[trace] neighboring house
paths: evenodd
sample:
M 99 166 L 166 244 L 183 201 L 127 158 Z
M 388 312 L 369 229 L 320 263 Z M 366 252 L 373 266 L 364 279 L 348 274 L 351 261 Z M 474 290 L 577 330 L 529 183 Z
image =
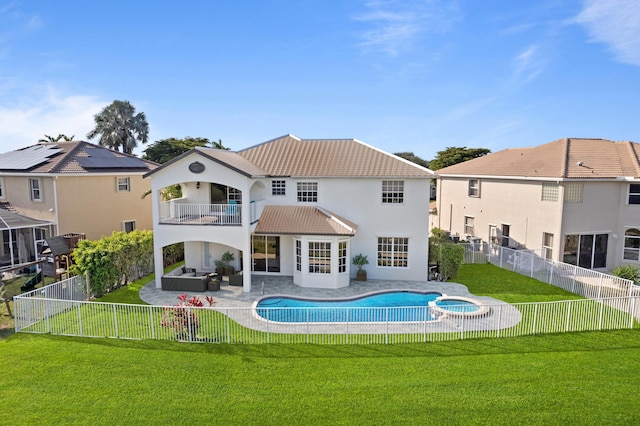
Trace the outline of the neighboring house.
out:
M 152 229 L 151 197 L 142 198 L 144 194 L 150 192 L 150 183 L 142 178 L 144 174 L 156 168 L 157 164 L 88 143 L 71 141 L 73 142 L 41 143 L 0 155 L 0 207 L 45 224 L 31 234 L 22 236 L 28 241 L 35 240 L 40 241 L 49 236 L 79 233 L 90 239 L 97 239 L 116 231 L 130 231 L 134 229 Z M 3 248 L 0 256 L 7 256 L 14 252 L 8 247 L 19 239 L 17 227 L 2 231 Z M 28 256 L 31 261 L 36 258 L 32 249 Z
M 251 290 L 251 273 L 292 276 L 295 283 L 303 287 L 336 288 L 348 286 L 355 272 L 350 259 L 360 253 L 368 257 L 369 265 L 365 266 L 369 278 L 393 280 L 425 280 L 427 275 L 429 182 L 433 175 L 430 170 L 356 140 L 304 140 L 288 135 L 238 152 L 201 148 L 195 148 L 150 172 L 153 200 L 155 266 L 157 278 L 163 274 L 162 249 L 170 244 L 184 242 L 186 266 L 202 271 L 213 271 L 217 260 L 228 250 L 236 258 L 235 269 L 242 269 L 244 291 Z M 182 189 L 182 198 L 163 201 L 162 190 L 178 183 Z
M 559 140 L 536 147 L 508 149 L 442 169 L 437 171 L 438 188 L 436 217 L 432 224 L 462 239 L 480 239 L 511 247 L 537 250 L 547 258 L 593 269 L 611 270 L 621 264 L 640 265 L 640 144 L 632 142 L 616 142 L 600 139 L 569 138 Z

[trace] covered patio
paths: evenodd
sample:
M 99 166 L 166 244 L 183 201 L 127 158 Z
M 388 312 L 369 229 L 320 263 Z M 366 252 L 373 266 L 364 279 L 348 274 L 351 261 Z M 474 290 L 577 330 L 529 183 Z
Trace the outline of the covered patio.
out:
M 10 267 L 38 260 L 38 256 L 45 244 L 45 237 L 51 234 L 54 223 L 47 221 L 27 217 L 11 211 L 4 208 L 0 208 L 0 229 L 2 232 L 2 246 L 0 249 L 0 267 Z

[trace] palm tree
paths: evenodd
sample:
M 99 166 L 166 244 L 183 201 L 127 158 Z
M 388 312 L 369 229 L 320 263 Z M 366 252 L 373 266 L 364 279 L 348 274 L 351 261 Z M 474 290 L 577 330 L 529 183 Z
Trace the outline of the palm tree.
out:
M 130 102 L 116 100 L 106 107 L 98 114 L 93 117 L 97 127 L 87 134 L 87 138 L 92 139 L 100 134 L 99 145 L 111 149 L 118 150 L 121 146 L 122 152 L 130 154 L 137 145 L 138 141 L 145 144 L 148 140 L 149 127 L 144 112 L 135 113 L 135 107 Z
M 49 142 L 54 143 L 58 142 L 62 140 L 67 141 L 72 141 L 75 136 L 74 134 L 70 137 L 64 134 L 60 134 L 56 137 L 51 136 L 45 134 L 43 138 L 38 141 L 40 143 L 45 142 L 43 143 L 47 143 Z

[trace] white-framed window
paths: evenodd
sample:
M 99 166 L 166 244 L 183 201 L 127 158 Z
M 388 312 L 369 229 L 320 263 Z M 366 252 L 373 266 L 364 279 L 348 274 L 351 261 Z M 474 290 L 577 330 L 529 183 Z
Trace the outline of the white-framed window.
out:
M 297 182 L 297 202 L 317 202 L 318 198 L 318 186 L 317 182 Z
M 295 253 L 296 259 L 295 257 L 296 266 L 296 270 L 301 272 L 302 268 L 302 253 L 301 240 L 296 239 L 295 242 Z
M 331 273 L 331 242 L 311 241 L 309 244 L 309 273 L 327 274 Z
M 478 179 L 469 179 L 468 184 L 468 196 L 471 197 L 480 197 L 480 180 Z
M 130 178 L 128 177 L 117 177 L 117 192 L 129 192 L 131 189 L 130 182 Z
M 0 177 L 0 199 L 4 199 L 5 197 L 5 191 L 4 178 L 2 177 Z
M 338 272 L 341 273 L 346 272 L 347 268 L 347 242 L 345 241 L 340 241 L 338 244 Z
M 42 201 L 41 184 L 41 180 L 38 178 L 31 178 L 29 179 L 30 187 L 30 199 L 33 201 L 40 202 Z
M 564 200 L 565 203 L 583 203 L 583 197 L 584 185 L 581 183 L 570 183 L 566 184 L 565 183 Z
M 547 201 L 554 202 L 558 201 L 559 186 L 557 183 L 547 182 L 542 182 L 542 188 L 541 201 Z
M 543 257 L 547 259 L 552 259 L 553 257 L 553 242 L 554 236 L 553 234 L 544 232 L 543 235 L 543 241 L 542 245 L 543 251 Z
M 134 220 L 130 220 L 132 221 L 126 221 L 122 222 L 122 228 L 124 232 L 128 233 L 134 231 L 136 228 L 136 221 Z
M 404 202 L 404 181 L 400 180 L 382 180 L 382 203 L 389 204 L 400 204 Z
M 238 189 L 232 187 L 228 187 L 228 202 L 233 205 L 232 201 L 238 204 L 241 204 L 242 200 L 242 191 Z
M 464 219 L 464 231 L 465 235 L 475 236 L 474 220 L 474 217 L 469 216 L 465 216 Z
M 286 181 L 284 180 L 272 180 L 271 184 L 272 188 L 272 195 L 275 196 L 282 196 L 286 195 Z
M 629 185 L 629 187 L 628 204 L 632 205 L 636 205 L 640 204 L 640 183 L 634 184 L 633 183 Z
M 633 261 L 640 262 L 640 230 L 635 228 L 631 228 L 626 231 L 624 240 L 623 259 Z
M 408 268 L 408 237 L 378 237 L 377 258 L 377 266 L 385 267 Z
M 608 234 L 567 234 L 565 238 L 563 258 L 563 262 L 566 263 L 589 269 L 600 268 L 606 268 L 607 261 L 608 241 Z

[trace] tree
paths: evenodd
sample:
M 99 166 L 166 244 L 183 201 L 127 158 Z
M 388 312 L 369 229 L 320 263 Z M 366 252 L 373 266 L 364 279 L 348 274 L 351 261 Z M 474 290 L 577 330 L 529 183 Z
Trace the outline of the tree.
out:
M 407 160 L 424 167 L 429 169 L 429 162 L 417 156 L 412 152 L 398 152 L 393 154 Z
M 187 137 L 183 139 L 170 138 L 157 141 L 148 147 L 144 152 L 143 159 L 153 161 L 162 164 L 196 147 L 207 147 L 228 150 L 228 148 L 224 147 L 221 140 L 215 141 L 210 141 L 209 139 L 197 137 L 198 138 Z
M 429 163 L 431 169 L 436 170 L 456 164 L 483 156 L 491 152 L 489 149 L 483 148 L 451 147 L 447 147 L 445 150 L 437 152 L 436 158 Z
M 70 137 L 64 134 L 60 134 L 56 137 L 54 138 L 53 136 L 47 135 L 45 133 L 44 138 L 43 138 L 38 141 L 38 142 L 43 143 L 41 142 L 47 143 L 49 142 L 54 143 L 58 142 L 62 140 L 67 141 L 72 141 L 75 136 L 75 135 L 70 136 Z
M 92 139 L 100 134 L 99 145 L 116 150 L 122 149 L 122 152 L 131 154 L 139 141 L 144 144 L 148 142 L 149 127 L 144 112 L 136 114 L 135 109 L 128 101 L 122 101 L 116 100 L 106 107 L 98 114 L 93 117 L 97 127 L 87 134 L 87 138 Z

